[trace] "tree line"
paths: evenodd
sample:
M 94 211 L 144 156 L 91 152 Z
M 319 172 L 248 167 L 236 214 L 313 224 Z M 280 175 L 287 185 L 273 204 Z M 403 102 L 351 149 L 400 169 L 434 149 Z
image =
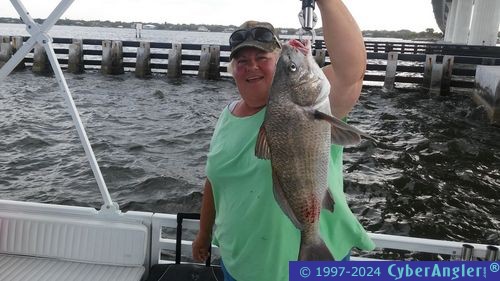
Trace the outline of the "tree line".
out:
M 396 31 L 378 30 L 367 30 L 363 31 L 363 36 L 366 37 L 391 38 L 398 38 L 408 40 L 416 39 L 423 40 L 439 40 L 443 38 L 443 34 L 431 28 L 428 28 L 424 31 L 420 32 L 416 32 L 405 29 Z M 234 25 L 213 25 L 191 24 L 175 24 L 166 22 L 162 23 L 149 22 L 142 22 L 143 26 L 147 25 L 151 28 L 162 30 L 189 31 L 198 31 L 202 27 L 211 32 L 229 32 L 238 28 Z M 98 27 L 121 28 L 135 28 L 135 22 L 130 22 L 102 20 L 83 20 L 61 19 L 55 24 L 60 25 L 79 26 Z M 297 32 L 297 28 L 277 28 L 277 31 L 282 34 L 294 34 Z M 20 19 L 16 18 L 10 18 L 0 17 L 0 23 L 22 23 Z M 316 30 L 317 35 L 322 35 L 322 29 L 320 28 Z M 44 19 L 34 19 L 38 23 L 42 23 Z M 500 36 L 500 31 L 498 35 Z

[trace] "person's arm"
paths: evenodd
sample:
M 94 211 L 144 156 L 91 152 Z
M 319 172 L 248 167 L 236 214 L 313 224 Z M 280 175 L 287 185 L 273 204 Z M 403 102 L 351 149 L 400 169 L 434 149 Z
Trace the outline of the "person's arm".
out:
M 356 103 L 361 92 L 366 65 L 366 52 L 361 31 L 351 14 L 341 0 L 315 0 L 320 11 L 322 20 L 324 37 L 327 48 L 332 64 L 323 68 L 325 74 L 330 82 L 331 86 L 330 99 L 332 114 L 338 118 L 343 118 L 350 112 Z
M 206 179 L 202 201 L 200 216 L 200 229 L 192 245 L 193 258 L 195 261 L 202 262 L 206 261 L 209 256 L 208 249 L 210 246 L 212 238 L 212 231 L 215 219 L 215 209 L 213 196 L 211 183 Z

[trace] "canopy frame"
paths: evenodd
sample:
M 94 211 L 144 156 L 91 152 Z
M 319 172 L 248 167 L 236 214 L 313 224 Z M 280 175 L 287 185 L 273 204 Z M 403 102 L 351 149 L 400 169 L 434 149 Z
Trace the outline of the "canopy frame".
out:
M 52 44 L 52 39 L 47 33 L 55 24 L 75 0 L 62 0 L 56 7 L 45 21 L 41 25 L 35 22 L 20 0 L 11 0 L 12 4 L 20 16 L 21 19 L 26 26 L 26 30 L 31 36 L 0 70 L 0 80 L 2 80 L 13 71 L 13 70 L 30 51 L 34 48 L 37 43 L 43 46 L 46 52 L 54 73 L 63 95 L 68 109 L 78 133 L 79 138 L 83 146 L 86 156 L 90 163 L 94 176 L 96 180 L 104 203 L 101 207 L 102 212 L 120 213 L 120 209 L 117 203 L 112 201 L 110 194 L 104 180 L 79 114 L 64 76 L 59 63 Z

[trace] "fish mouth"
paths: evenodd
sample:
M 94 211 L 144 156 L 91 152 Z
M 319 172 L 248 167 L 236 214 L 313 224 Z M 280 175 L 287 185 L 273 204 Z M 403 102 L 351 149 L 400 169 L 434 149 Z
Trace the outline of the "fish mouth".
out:
M 288 43 L 290 46 L 298 50 L 305 55 L 306 55 L 310 52 L 310 48 L 311 44 L 309 40 L 306 39 L 304 40 L 291 39 Z

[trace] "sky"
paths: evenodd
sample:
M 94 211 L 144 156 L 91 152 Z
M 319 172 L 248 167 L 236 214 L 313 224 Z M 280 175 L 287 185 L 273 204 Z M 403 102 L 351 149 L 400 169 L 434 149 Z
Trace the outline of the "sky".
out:
M 79 20 L 103 20 L 133 22 L 150 22 L 182 24 L 206 24 L 239 25 L 246 20 L 251 19 L 271 22 L 275 27 L 300 28 L 297 15 L 301 7 L 301 2 L 296 0 L 148 0 L 76 0 L 61 18 Z M 343 0 L 351 12 L 362 30 L 397 30 L 406 29 L 419 32 L 432 27 L 435 31 L 439 30 L 435 21 L 431 3 L 431 0 Z M 22 0 L 22 2 L 33 18 L 46 18 L 60 0 Z M 0 17 L 19 17 L 9 0 L 0 0 Z M 320 19 L 316 27 L 322 26 Z

